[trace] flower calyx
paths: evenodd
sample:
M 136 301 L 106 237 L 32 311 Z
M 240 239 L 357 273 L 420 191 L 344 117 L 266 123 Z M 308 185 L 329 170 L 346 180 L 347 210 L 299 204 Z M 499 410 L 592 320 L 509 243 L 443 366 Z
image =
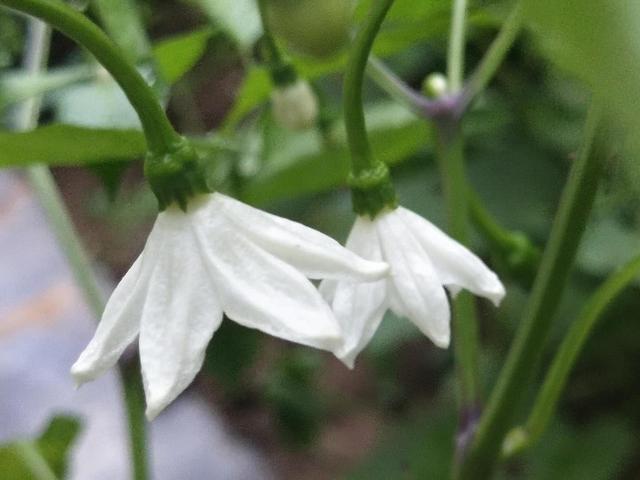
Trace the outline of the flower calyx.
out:
M 349 186 L 351 187 L 353 208 L 354 212 L 362 216 L 367 216 L 373 219 L 382 211 L 386 209 L 395 209 L 398 205 L 396 194 L 390 176 L 388 167 L 383 162 L 376 162 L 372 167 L 358 173 L 351 173 L 348 180 Z
M 197 194 L 208 193 L 212 191 L 207 184 L 203 161 L 189 141 L 182 136 L 180 141 L 175 143 L 170 150 L 160 153 L 150 151 L 145 158 L 144 173 L 159 203 L 159 209 L 163 211 L 174 202 L 184 211 L 186 212 L 188 201 Z

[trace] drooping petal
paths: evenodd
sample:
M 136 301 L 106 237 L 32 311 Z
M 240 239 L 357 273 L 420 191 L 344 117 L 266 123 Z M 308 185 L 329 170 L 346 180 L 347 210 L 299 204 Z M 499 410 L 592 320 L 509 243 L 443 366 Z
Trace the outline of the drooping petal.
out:
M 448 346 L 450 339 L 450 310 L 444 289 L 429 257 L 398 214 L 398 209 L 384 214 L 375 219 L 384 257 L 391 266 L 391 281 L 393 288 L 389 288 L 390 304 L 397 315 L 407 316 L 426 335 L 437 345 L 444 348 Z
M 187 228 L 171 238 L 157 266 L 150 284 L 141 322 L 140 341 L 140 354 L 147 406 L 146 415 L 150 421 L 171 402 L 192 382 L 202 365 L 208 343 L 222 321 L 222 311 L 213 286 L 203 266 L 193 234 Z
M 287 263 L 297 268 L 310 278 L 349 278 L 361 281 L 370 281 L 380 279 L 388 273 L 388 267 L 385 263 L 367 261 L 343 247 L 332 238 L 306 226 L 262 211 L 220 194 L 215 194 L 217 205 L 210 208 L 217 208 L 255 243 Z
M 381 322 L 387 307 L 387 279 L 374 282 L 360 283 L 346 280 L 338 281 L 332 293 L 332 309 L 341 326 L 343 334 L 343 341 L 340 349 L 333 353 L 350 368 L 353 368 L 356 357 L 372 338 Z M 368 218 L 358 217 L 353 227 L 346 244 L 347 248 L 366 259 L 378 261 L 382 259 L 382 253 L 377 234 L 374 224 Z
M 310 282 L 297 270 L 276 257 L 258 247 L 246 237 L 231 222 L 223 222 L 218 225 L 214 236 L 206 237 L 202 232 L 198 232 L 199 242 L 206 258 L 206 266 L 219 294 L 224 312 L 233 320 L 247 327 L 257 329 L 274 336 L 309 346 L 332 351 L 339 344 L 340 330 L 337 322 L 330 309 Z
M 135 338 L 139 334 L 141 316 L 148 288 L 148 283 L 158 255 L 164 244 L 164 238 L 161 218 L 159 217 L 151 231 L 143 251 L 117 286 L 106 305 L 100 322 L 92 340 L 71 368 L 71 372 L 75 380 L 79 385 L 96 378 L 115 364 L 125 349 Z
M 428 254 L 443 284 L 454 287 L 452 293 L 456 293 L 461 287 L 475 294 L 490 299 L 497 307 L 505 294 L 505 289 L 495 273 L 488 268 L 477 256 L 422 217 L 408 210 L 401 207 L 397 209 L 399 214 L 413 234 Z

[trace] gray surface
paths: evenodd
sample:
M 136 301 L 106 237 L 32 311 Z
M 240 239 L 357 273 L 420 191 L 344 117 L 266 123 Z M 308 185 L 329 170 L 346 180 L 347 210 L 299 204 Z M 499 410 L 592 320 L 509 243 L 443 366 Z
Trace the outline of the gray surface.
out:
M 25 182 L 15 173 L 0 172 L 0 392 L 0 442 L 30 436 L 40 431 L 51 416 L 57 413 L 69 413 L 80 416 L 84 422 L 84 430 L 73 454 L 71 478 L 85 480 L 128 479 L 127 446 L 122 405 L 119 394 L 119 385 L 113 371 L 76 391 L 68 369 L 94 332 L 95 323 L 83 302 L 42 212 Z M 154 480 L 210 479 L 215 480 L 260 480 L 272 478 L 265 463 L 257 453 L 227 433 L 220 419 L 196 395 L 186 393 L 151 424 Z

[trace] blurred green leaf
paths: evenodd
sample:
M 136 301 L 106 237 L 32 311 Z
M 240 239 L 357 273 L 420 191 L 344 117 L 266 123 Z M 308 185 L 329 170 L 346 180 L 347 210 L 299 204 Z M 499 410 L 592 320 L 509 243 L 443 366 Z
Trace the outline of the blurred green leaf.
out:
M 162 77 L 168 84 L 172 84 L 177 81 L 197 63 L 204 53 L 207 47 L 207 43 L 214 33 L 213 28 L 202 28 L 191 32 L 163 39 L 155 44 L 153 50 L 157 65 Z
M 54 480 L 66 477 L 69 452 L 81 429 L 80 421 L 73 417 L 62 415 L 53 418 L 39 438 L 34 441 L 18 441 L 0 446 L 0 470 L 2 480 Z
M 142 132 L 135 130 L 116 130 L 96 129 L 64 125 L 52 125 L 39 128 L 29 132 L 20 133 L 0 132 L 0 167 L 21 167 L 40 163 L 53 166 L 85 166 L 99 163 L 131 160 L 143 156 L 146 151 L 146 145 Z
M 624 0 L 593 0 L 587 3 L 581 0 L 568 0 L 561 2 L 554 0 L 526 0 L 527 15 L 543 48 L 560 67 L 573 73 L 588 84 L 594 93 L 607 108 L 616 114 L 616 121 L 621 122 L 628 134 L 632 137 L 637 152 L 640 147 L 640 138 L 635 134 L 640 128 L 640 87 L 640 21 L 640 2 Z

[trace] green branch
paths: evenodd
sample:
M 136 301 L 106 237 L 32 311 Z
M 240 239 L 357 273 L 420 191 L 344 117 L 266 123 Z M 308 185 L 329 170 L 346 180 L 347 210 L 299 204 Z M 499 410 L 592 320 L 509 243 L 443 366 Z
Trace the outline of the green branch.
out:
M 456 478 L 466 480 L 490 477 L 498 458 L 504 437 L 511 424 L 513 414 L 536 370 L 536 366 L 552 325 L 552 321 L 568 279 L 596 194 L 603 167 L 602 132 L 597 109 L 592 107 L 588 116 L 584 143 L 574 164 L 562 197 L 547 247 L 544 253 L 541 266 L 516 336 L 478 428 L 476 436 L 466 457 L 455 473 Z
M 466 26 L 467 0 L 454 0 L 447 58 L 447 74 L 450 93 L 456 93 L 461 89 L 464 76 L 465 48 Z
M 525 427 L 514 430 L 515 435 L 509 434 L 502 453 L 507 457 L 514 455 L 536 443 L 546 428 L 556 408 L 560 396 L 566 384 L 570 373 L 580 353 L 598 321 L 603 313 L 621 293 L 628 286 L 640 276 L 640 254 L 610 276 L 591 297 L 569 330 L 558 350 L 537 397 Z M 509 438 L 519 438 L 517 442 L 509 442 Z

